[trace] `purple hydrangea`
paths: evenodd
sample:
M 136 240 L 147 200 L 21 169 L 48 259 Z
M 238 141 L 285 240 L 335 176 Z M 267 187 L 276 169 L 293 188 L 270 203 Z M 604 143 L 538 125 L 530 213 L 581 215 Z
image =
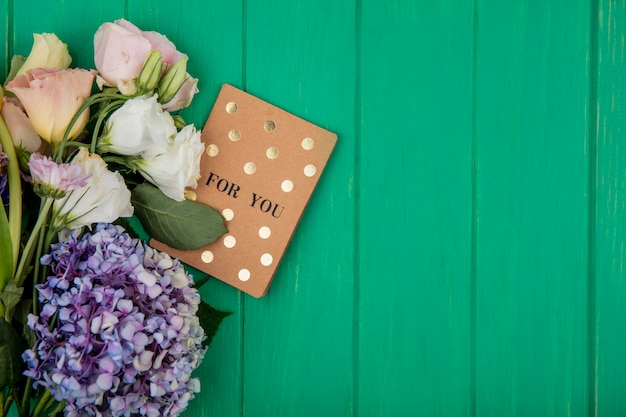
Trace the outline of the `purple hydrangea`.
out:
M 79 236 L 75 233 L 53 246 L 51 253 L 42 257 L 42 264 L 50 266 L 52 273 L 45 283 L 37 286 L 42 307 L 40 316 L 29 316 L 29 327 L 35 331 L 37 342 L 23 356 L 28 368 L 25 374 L 36 380 L 35 384 L 47 387 L 58 401 L 66 400 L 65 415 L 120 416 L 143 415 L 154 417 L 179 415 L 200 388 L 199 380 L 190 376 L 200 363 L 205 352 L 202 342 L 206 337 L 196 314 L 200 301 L 199 292 L 191 286 L 192 280 L 178 261 L 130 237 L 122 227 L 108 224 L 97 224 L 93 231 Z

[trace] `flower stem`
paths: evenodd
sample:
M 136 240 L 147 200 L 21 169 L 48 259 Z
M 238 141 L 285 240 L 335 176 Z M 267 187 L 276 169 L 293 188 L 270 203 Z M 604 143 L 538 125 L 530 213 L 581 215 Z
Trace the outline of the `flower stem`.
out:
M 21 257 L 15 277 L 17 286 L 21 287 L 26 276 L 25 269 L 30 263 L 34 254 L 34 248 L 36 243 L 39 239 L 39 234 L 46 223 L 48 219 L 48 214 L 52 206 L 54 199 L 45 197 L 42 200 L 38 217 L 31 234 L 24 248 L 22 257 Z
M 58 147 L 54 152 L 54 158 L 57 163 L 63 159 L 65 146 L 69 139 L 69 134 L 72 128 L 79 118 L 81 114 L 91 106 L 100 102 L 116 99 L 127 99 L 129 98 L 121 94 L 107 93 L 96 93 L 87 99 L 78 110 L 70 122 Z
M 66 404 L 66 400 L 62 400 L 64 401 L 59 402 L 57 406 L 54 410 L 51 411 L 50 416 L 55 416 L 63 410 Z
M 99 115 L 93 132 L 91 144 L 91 153 L 95 153 L 96 149 L 97 139 L 99 134 L 100 128 L 103 122 L 105 117 L 113 110 L 122 105 L 126 100 L 117 100 L 108 104 L 105 108 L 101 110 Z
M 0 117 L 0 143 L 4 152 L 8 158 L 8 164 L 7 168 L 9 192 L 9 227 L 12 246 L 13 270 L 14 275 L 18 263 L 21 234 L 22 212 L 22 199 L 21 180 L 19 170 L 19 162 L 16 155 L 12 139 L 7 127 L 1 115 Z M 0 283 L 0 289 L 4 288 L 5 283 Z
M 41 268 L 41 262 L 35 262 L 33 273 L 32 302 L 32 306 L 31 310 L 34 315 L 38 315 L 39 312 L 38 307 L 38 291 L 36 285 L 42 282 L 41 276 L 43 275 L 42 272 L 45 271 L 45 267 Z M 44 246 L 44 241 L 49 242 L 48 233 L 40 233 L 36 250 L 37 255 L 37 259 L 41 259 L 42 249 Z M 49 248 L 49 244 L 45 247 Z
M 4 389 L 0 391 L 0 417 L 6 417 L 8 414 L 11 408 L 14 398 L 14 388 L 8 391 L 8 392 L 5 399 L 4 395 L 5 395 Z
M 49 390 L 45 389 L 44 393 L 37 403 L 30 417 L 37 417 L 40 415 L 55 401 L 51 394 Z
M 18 402 L 19 416 L 27 415 L 30 408 L 30 401 L 32 390 L 33 379 L 29 377 L 26 382 L 21 405 Z
M 6 415 L 5 410 L 7 408 L 9 400 L 9 398 L 5 399 L 7 400 L 5 402 L 4 393 L 4 387 L 1 391 L 0 389 L 0 416 L 4 417 Z

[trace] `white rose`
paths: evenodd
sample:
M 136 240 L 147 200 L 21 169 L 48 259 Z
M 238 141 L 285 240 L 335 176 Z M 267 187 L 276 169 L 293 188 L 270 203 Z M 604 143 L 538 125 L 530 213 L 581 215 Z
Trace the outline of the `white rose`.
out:
M 167 196 L 178 201 L 184 200 L 185 187 L 195 188 L 200 175 L 200 160 L 205 147 L 201 140 L 201 132 L 196 130 L 193 125 L 186 125 L 177 135 L 173 143 L 168 147 L 164 153 L 150 160 L 138 160 L 131 163 L 133 168 L 139 172 L 149 181 L 160 189 Z
M 176 134 L 176 129 L 173 118 L 168 112 L 164 111 L 162 107 L 157 101 L 157 96 L 141 96 L 128 100 L 110 116 L 106 123 L 103 136 L 98 140 L 97 147 L 99 152 L 111 152 L 128 156 L 139 156 L 149 160 L 162 153 L 169 146 Z
M 86 148 L 81 148 L 71 163 L 80 165 L 84 174 L 91 174 L 86 186 L 67 193 L 65 197 L 55 200 L 52 211 L 52 227 L 56 229 L 64 228 L 75 229 L 99 222 L 112 222 L 121 217 L 130 217 L 133 213 L 133 207 L 130 201 L 131 195 L 121 175 L 117 172 L 108 171 L 105 161 L 98 155 L 89 153 Z

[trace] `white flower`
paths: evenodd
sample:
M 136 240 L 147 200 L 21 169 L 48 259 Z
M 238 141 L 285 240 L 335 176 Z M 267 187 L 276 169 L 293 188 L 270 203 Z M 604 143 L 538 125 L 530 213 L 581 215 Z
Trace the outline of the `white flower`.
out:
M 176 134 L 176 129 L 173 118 L 168 112 L 164 111 L 162 107 L 157 101 L 157 96 L 141 96 L 128 100 L 110 116 L 105 125 L 105 132 L 97 144 L 99 152 L 111 152 L 128 156 L 139 156 L 149 160 L 162 153 L 171 143 Z
M 81 166 L 83 173 L 92 175 L 87 180 L 87 185 L 67 193 L 65 197 L 54 201 L 52 216 L 52 227 L 56 229 L 65 228 L 75 229 L 99 222 L 112 222 L 121 217 L 130 217 L 133 213 L 133 207 L 130 201 L 131 195 L 121 175 L 117 172 L 108 171 L 106 164 L 99 155 L 89 153 L 85 148 L 81 148 L 71 163 Z
M 178 201 L 184 200 L 185 187 L 195 188 L 200 177 L 200 160 L 205 148 L 201 140 L 201 132 L 196 130 L 193 125 L 186 125 L 177 135 L 174 141 L 163 154 L 157 156 L 151 160 L 136 160 L 131 163 L 132 167 L 142 174 L 145 178 L 156 186 L 167 196 Z

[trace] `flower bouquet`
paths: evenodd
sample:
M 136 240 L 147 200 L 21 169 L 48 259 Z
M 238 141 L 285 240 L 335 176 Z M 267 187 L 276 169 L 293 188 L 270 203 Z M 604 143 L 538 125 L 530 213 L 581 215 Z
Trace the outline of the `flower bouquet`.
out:
M 174 416 L 181 413 L 201 386 L 190 374 L 199 366 L 209 342 L 224 315 L 201 302 L 197 287 L 209 277 L 195 282 L 179 261 L 148 246 L 140 237 L 147 234 L 177 249 L 191 249 L 211 243 L 226 231 L 221 215 L 211 208 L 186 198 L 186 192 L 198 184 L 200 159 L 204 150 L 199 131 L 174 112 L 188 106 L 197 92 L 197 80 L 187 73 L 187 58 L 163 34 L 143 31 L 124 19 L 102 24 L 93 37 L 95 70 L 69 69 L 71 59 L 66 45 L 53 34 L 36 34 L 30 55 L 14 57 L 2 94 L 0 125 L 0 194 L 3 202 L 0 212 L 0 417 L 8 415 L 10 408 L 18 416 L 62 415 L 71 416 Z

